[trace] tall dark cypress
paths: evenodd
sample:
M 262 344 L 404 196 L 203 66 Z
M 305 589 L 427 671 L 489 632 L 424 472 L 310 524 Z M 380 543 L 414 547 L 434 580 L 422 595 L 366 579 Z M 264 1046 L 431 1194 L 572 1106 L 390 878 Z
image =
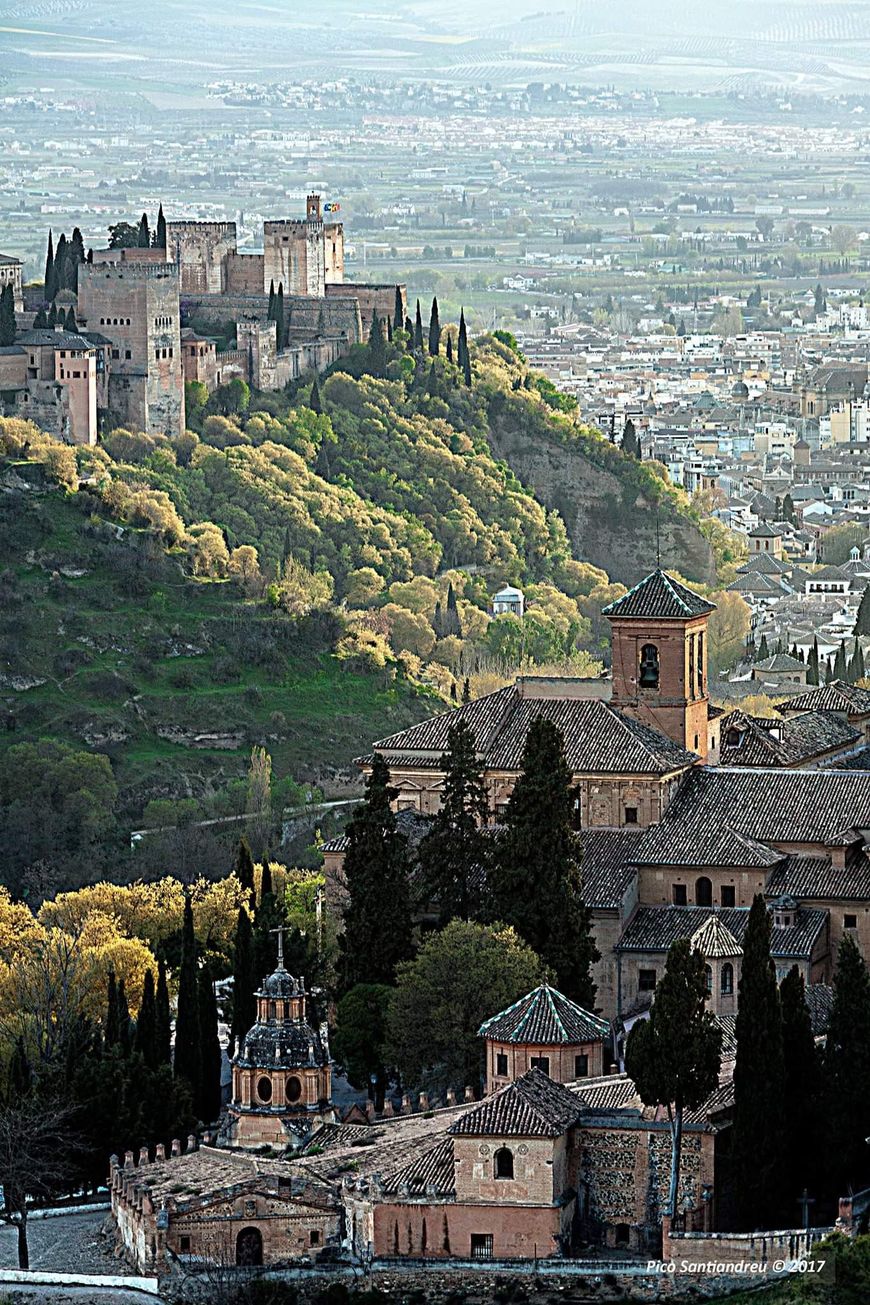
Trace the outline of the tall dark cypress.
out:
M 284 301 L 284 289 L 283 282 L 279 284 L 276 297 L 276 304 L 277 342 L 276 340 L 278 350 L 283 350 L 286 343 L 286 325 Z
M 736 1022 L 736 1056 L 734 1073 L 733 1180 L 739 1226 L 747 1230 L 774 1226 L 783 1203 L 783 1164 L 784 1148 L 782 1107 L 785 1091 L 785 1077 L 781 1007 L 774 966 L 770 956 L 771 923 L 763 896 L 755 895 L 743 941 L 743 955 Z
M 254 907 L 256 901 L 254 867 L 253 859 L 250 847 L 246 838 L 242 837 L 238 844 L 234 866 L 234 871 L 244 892 L 246 893 L 250 907 Z
M 0 347 L 8 347 L 14 345 L 16 336 L 16 325 L 14 307 L 14 296 L 11 284 L 6 284 L 0 292 Z
M 138 247 L 143 248 L 148 248 L 151 244 L 151 239 L 147 213 L 143 212 L 138 227 Z
M 78 330 L 78 325 L 76 319 L 74 307 L 70 305 L 67 311 L 65 322 L 65 330 L 69 332 L 76 333 Z
M 59 291 L 68 287 L 68 253 L 66 235 L 62 232 L 59 238 L 55 249 L 53 282 L 54 292 L 51 297 L 53 299 Z
M 466 324 L 464 316 L 464 309 L 461 309 L 458 342 L 458 365 L 462 370 L 466 386 L 471 386 L 472 378 Z
M 221 1100 L 221 1070 L 222 1058 L 218 1032 L 218 1014 L 213 984 L 207 967 L 203 966 L 198 973 L 198 997 L 200 1040 L 200 1088 L 198 1114 L 205 1124 L 215 1122 L 220 1114 Z
M 159 207 L 155 236 L 154 239 L 155 247 L 166 250 L 167 248 L 167 226 L 162 205 L 162 202 Z
M 390 784 L 389 770 L 382 756 L 375 753 L 363 800 L 355 809 L 347 828 L 348 845 L 344 865 L 348 896 L 344 919 L 344 932 L 340 940 L 343 989 L 347 991 L 357 983 L 393 983 L 397 963 L 412 955 L 409 867 L 407 840 L 398 830 L 391 803 L 398 792 Z
M 402 331 L 405 326 L 405 320 L 404 305 L 401 287 L 397 285 L 395 289 L 395 299 L 393 323 L 393 327 L 394 331 Z
M 418 299 L 416 305 L 416 312 L 413 335 L 413 341 L 415 350 L 422 351 L 424 344 L 424 339 L 420 301 Z
M 431 309 L 429 326 L 428 347 L 430 355 L 434 357 L 440 355 L 440 338 L 441 332 L 437 297 L 433 297 Z
M 833 1195 L 842 1194 L 849 1183 L 856 1192 L 870 1183 L 869 1149 L 864 1140 L 870 1133 L 870 975 L 855 938 L 849 933 L 845 933 L 839 946 L 833 983 L 834 995 L 827 1036 L 824 1063 L 830 1124 L 830 1143 L 827 1149 L 830 1163 Z
M 117 988 L 116 977 L 114 971 L 110 969 L 107 980 L 107 1009 L 105 1025 L 104 1042 L 107 1048 L 118 1045 L 120 1040 L 120 1031 Z
M 590 967 L 599 956 L 591 934 L 590 913 L 583 900 L 581 868 L 582 852 L 579 838 L 573 828 L 574 793 L 561 730 L 551 721 L 539 716 L 529 726 L 521 761 L 521 770 L 506 808 L 502 832 L 495 841 L 489 878 L 490 908 L 493 918 L 512 925 L 553 972 L 556 986 L 587 1009 L 594 1009 L 595 988 Z
M 171 1014 L 165 961 L 161 958 L 158 963 L 158 974 L 155 998 L 155 1053 L 159 1064 L 170 1065 L 172 1060 L 171 1037 Z
M 185 899 L 175 1041 L 174 1070 L 176 1078 L 184 1079 L 189 1087 L 193 1101 L 198 1104 L 200 1098 L 201 1074 L 201 1042 L 199 1024 L 198 976 L 197 951 L 191 903 L 189 893 Z
M 369 370 L 374 377 L 384 377 L 386 368 L 386 344 L 380 319 L 375 310 L 372 317 L 368 346 L 369 350 Z
M 422 896 L 437 903 L 442 924 L 456 917 L 467 920 L 479 917 L 489 838 L 481 829 L 489 814 L 488 798 L 477 756 L 475 734 L 467 722 L 459 716 L 448 731 L 447 750 L 440 763 L 444 777 L 440 808 L 418 848 L 419 880 Z
M 118 980 L 117 993 L 117 1001 L 119 1032 L 119 1044 L 124 1056 L 128 1057 L 132 1049 L 133 1037 L 133 1025 L 130 1014 L 128 1000 L 126 994 L 125 981 L 123 977 Z
M 254 1024 L 256 1015 L 255 988 L 265 975 L 255 975 L 252 927 L 248 911 L 242 906 L 238 914 L 234 942 L 233 993 L 230 1041 L 234 1048 L 239 1046 L 244 1036 Z
M 409 316 L 406 316 L 405 321 L 404 328 L 409 340 L 413 345 L 414 335 L 414 325 Z
M 54 258 L 53 235 L 51 228 L 49 233 L 44 275 L 44 297 L 47 302 L 51 300 L 56 292 L 56 286 L 54 283 Z
M 283 903 L 273 890 L 273 882 L 268 850 L 263 855 L 260 897 L 254 916 L 253 939 L 253 963 L 255 984 L 259 985 L 263 978 L 274 971 L 276 966 L 277 944 L 275 930 L 286 924 L 286 916 Z
M 323 411 L 322 399 L 318 379 L 315 374 L 312 386 L 308 405 L 313 412 L 318 415 L 322 415 Z
M 157 1068 L 160 1063 L 157 1044 L 156 1029 L 157 1014 L 155 986 L 153 970 L 149 969 L 144 976 L 142 998 L 136 1024 L 134 1048 L 149 1068 Z
M 454 356 L 452 334 L 448 331 L 446 343 L 446 358 L 448 362 L 452 364 L 454 361 Z
M 814 1040 L 810 1013 L 806 1001 L 804 978 L 794 965 L 780 983 L 780 996 L 783 1038 L 784 1094 L 782 1103 L 783 1131 L 786 1140 L 784 1185 L 784 1207 L 781 1212 L 781 1227 L 793 1226 L 799 1198 L 805 1187 L 811 1195 L 819 1191 L 820 1158 L 823 1152 L 822 1128 L 825 1112 L 823 1108 L 821 1062 Z

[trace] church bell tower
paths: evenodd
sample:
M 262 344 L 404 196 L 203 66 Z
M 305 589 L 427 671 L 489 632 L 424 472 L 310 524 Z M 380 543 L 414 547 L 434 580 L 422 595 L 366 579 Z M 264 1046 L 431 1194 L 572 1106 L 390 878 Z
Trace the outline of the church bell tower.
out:
M 715 606 L 658 568 L 622 597 L 603 609 L 612 626 L 612 706 L 658 731 L 707 762 L 708 744 L 707 622 Z

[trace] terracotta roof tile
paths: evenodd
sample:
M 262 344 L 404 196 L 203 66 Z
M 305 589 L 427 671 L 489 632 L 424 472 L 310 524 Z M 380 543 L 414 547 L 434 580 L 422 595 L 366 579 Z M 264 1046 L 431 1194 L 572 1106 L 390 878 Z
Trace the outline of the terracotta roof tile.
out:
M 671 944 L 678 939 L 691 939 L 715 912 L 710 908 L 669 906 L 640 908 L 625 929 L 616 946 L 618 952 L 667 952 Z M 802 907 L 797 910 L 796 924 L 789 928 L 771 928 L 771 955 L 779 958 L 810 959 L 817 940 L 827 925 L 827 911 Z M 749 919 L 749 908 L 729 908 L 718 911 L 722 922 L 740 945 Z
M 805 692 L 778 704 L 776 710 L 782 713 L 794 711 L 804 712 L 829 711 L 839 711 L 854 715 L 870 714 L 870 691 L 857 685 L 851 685 L 839 680 L 835 680 L 828 684 L 809 689 Z
M 602 614 L 610 618 L 645 618 L 686 620 L 712 612 L 715 606 L 661 569 L 657 569 L 642 580 L 623 596 L 602 609 Z
M 479 1029 L 479 1035 L 502 1042 L 542 1044 L 574 1044 L 602 1040 L 609 1031 L 609 1024 L 585 1010 L 557 990 L 544 983 L 514 1003 L 505 1010 L 485 1021 Z
M 559 1137 L 575 1124 L 579 1113 L 577 1099 L 566 1087 L 551 1080 L 536 1068 L 483 1100 L 479 1105 L 460 1117 L 448 1131 L 453 1135 Z

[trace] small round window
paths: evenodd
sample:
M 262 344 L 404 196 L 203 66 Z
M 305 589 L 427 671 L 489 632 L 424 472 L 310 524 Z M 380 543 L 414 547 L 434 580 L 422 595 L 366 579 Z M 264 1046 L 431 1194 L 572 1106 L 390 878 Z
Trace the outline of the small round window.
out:
M 302 1086 L 300 1081 L 297 1077 L 292 1077 L 287 1080 L 286 1089 L 286 1095 L 288 1102 L 294 1102 L 298 1101 L 302 1093 Z
M 272 1097 L 272 1083 L 270 1077 L 264 1076 L 257 1081 L 257 1094 L 261 1102 L 270 1102 Z

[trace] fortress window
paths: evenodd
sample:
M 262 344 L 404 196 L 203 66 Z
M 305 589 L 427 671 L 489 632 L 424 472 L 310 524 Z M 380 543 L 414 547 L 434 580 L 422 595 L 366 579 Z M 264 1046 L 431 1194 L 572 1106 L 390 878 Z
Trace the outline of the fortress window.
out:
M 537 1057 L 530 1057 L 530 1067 L 539 1069 L 544 1074 L 548 1076 L 550 1067 L 549 1057 L 543 1056 Z
M 588 1076 L 589 1068 L 588 1054 L 575 1054 L 575 1063 L 574 1068 L 575 1078 L 579 1078 Z
M 722 885 L 720 891 L 721 903 L 722 907 L 731 908 L 735 907 L 735 887 L 732 885 Z
M 697 906 L 708 907 L 712 907 L 712 884 L 710 879 L 706 876 L 702 876 L 697 879 L 695 887 L 695 903 Z
M 685 884 L 673 884 L 672 889 L 672 900 L 674 905 L 683 906 L 687 905 L 687 889 Z
M 320 1231 L 312 1228 L 309 1235 L 310 1241 L 310 1245 L 315 1246 L 320 1244 Z
M 508 1058 L 506 1053 L 497 1053 L 496 1060 L 496 1074 L 501 1077 L 506 1077 L 508 1074 Z
M 657 974 L 656 969 L 640 969 L 638 972 L 638 991 L 643 992 L 654 991 L 656 986 Z
M 713 981 L 712 969 L 710 965 L 705 965 L 705 976 L 706 990 L 708 995 L 712 993 Z
M 514 1160 L 512 1151 L 506 1147 L 502 1147 L 495 1153 L 494 1160 L 494 1175 L 496 1179 L 513 1179 L 514 1175 Z
M 659 684 L 659 656 L 657 646 L 650 644 L 646 644 L 641 648 L 640 667 L 640 677 L 639 682 L 641 687 L 658 688 Z
M 852 930 L 857 928 L 857 914 L 845 914 L 844 916 L 843 925 L 844 929 Z
M 130 360 L 132 356 L 131 352 L 132 351 L 128 349 L 126 350 L 125 351 L 125 358 L 126 360 Z
M 636 807 L 630 806 L 626 806 L 624 816 L 625 822 L 626 824 L 635 825 L 638 823 L 638 811 Z
M 734 978 L 733 971 L 733 967 L 730 963 L 726 963 L 722 966 L 720 987 L 722 995 L 732 995 L 734 988 L 733 984 Z

